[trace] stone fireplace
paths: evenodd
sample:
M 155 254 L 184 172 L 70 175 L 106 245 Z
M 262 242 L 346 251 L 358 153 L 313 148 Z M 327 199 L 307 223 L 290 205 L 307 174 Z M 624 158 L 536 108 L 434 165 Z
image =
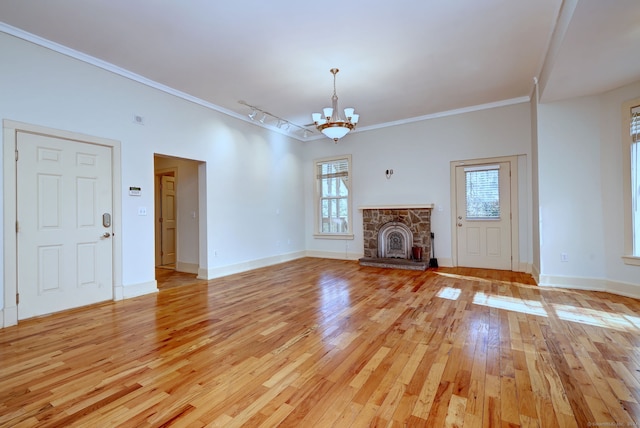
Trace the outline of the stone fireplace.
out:
M 363 214 L 364 256 L 360 261 L 360 265 L 418 270 L 425 270 L 428 266 L 431 249 L 431 233 L 430 220 L 433 204 L 416 206 L 395 206 L 361 207 Z M 420 247 L 422 251 L 422 260 L 414 260 L 412 254 L 412 246 Z

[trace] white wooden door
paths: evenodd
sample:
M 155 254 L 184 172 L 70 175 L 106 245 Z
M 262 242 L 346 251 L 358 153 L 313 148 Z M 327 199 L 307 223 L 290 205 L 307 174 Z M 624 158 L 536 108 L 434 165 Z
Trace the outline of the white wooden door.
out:
M 17 164 L 17 276 L 19 298 L 18 317 L 23 319 L 108 300 L 113 298 L 112 271 L 113 254 L 111 217 L 112 209 L 112 171 L 111 148 L 88 143 L 67 140 L 49 136 L 19 132 L 17 138 L 18 159 Z
M 493 164 L 456 166 L 456 219 L 457 241 L 457 258 L 459 266 L 508 270 L 512 269 L 511 239 L 510 162 L 501 162 Z
M 161 255 L 162 265 L 174 264 L 176 261 L 176 227 L 177 223 L 176 214 L 176 198 L 175 177 L 166 175 L 161 176 L 161 209 L 162 211 L 160 220 L 161 222 Z

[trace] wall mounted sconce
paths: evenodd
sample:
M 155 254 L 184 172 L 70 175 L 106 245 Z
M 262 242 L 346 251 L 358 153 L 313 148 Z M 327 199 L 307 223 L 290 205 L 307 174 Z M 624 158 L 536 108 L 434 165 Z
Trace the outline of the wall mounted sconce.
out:
M 385 173 L 386 174 L 386 178 L 389 179 L 390 179 L 394 172 L 393 169 L 387 169 Z

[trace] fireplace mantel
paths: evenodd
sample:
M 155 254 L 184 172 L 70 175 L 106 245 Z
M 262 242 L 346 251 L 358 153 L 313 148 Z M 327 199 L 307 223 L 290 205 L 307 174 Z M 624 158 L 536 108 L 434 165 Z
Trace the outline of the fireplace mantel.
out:
M 385 210 L 404 209 L 433 209 L 435 204 L 418 204 L 388 205 L 379 205 L 361 206 L 357 208 L 360 210 L 364 210 L 381 209 Z

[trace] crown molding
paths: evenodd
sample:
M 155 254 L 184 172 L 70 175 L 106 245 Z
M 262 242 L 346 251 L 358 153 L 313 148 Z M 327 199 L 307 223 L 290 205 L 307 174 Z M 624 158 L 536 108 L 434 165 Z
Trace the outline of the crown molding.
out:
M 4 23 L 0 21 L 0 32 L 13 36 L 89 64 L 182 99 L 254 125 L 300 141 L 312 141 L 327 138 L 323 135 L 315 135 L 305 138 L 285 131 L 274 126 L 257 123 L 240 114 L 199 98 L 175 89 L 90 55 L 86 54 Z M 531 101 L 529 96 L 521 97 L 446 111 L 359 128 L 351 132 L 355 133 L 384 128 L 472 112 L 523 103 Z
M 439 112 L 421 116 L 373 125 L 367 127 L 359 128 L 359 132 L 394 126 L 440 118 L 468 113 L 512 105 L 530 102 L 530 96 L 524 96 L 522 97 L 515 98 L 494 102 L 488 103 L 451 110 Z
M 290 134 L 285 131 L 274 126 L 260 124 L 250 120 L 245 116 L 212 103 L 178 90 L 145 77 L 108 62 L 57 43 L 25 31 L 2 22 L 0 22 L 0 31 L 7 34 L 86 63 L 147 86 L 182 99 L 262 128 L 268 129 L 275 132 L 301 141 L 306 141 L 297 135 Z

